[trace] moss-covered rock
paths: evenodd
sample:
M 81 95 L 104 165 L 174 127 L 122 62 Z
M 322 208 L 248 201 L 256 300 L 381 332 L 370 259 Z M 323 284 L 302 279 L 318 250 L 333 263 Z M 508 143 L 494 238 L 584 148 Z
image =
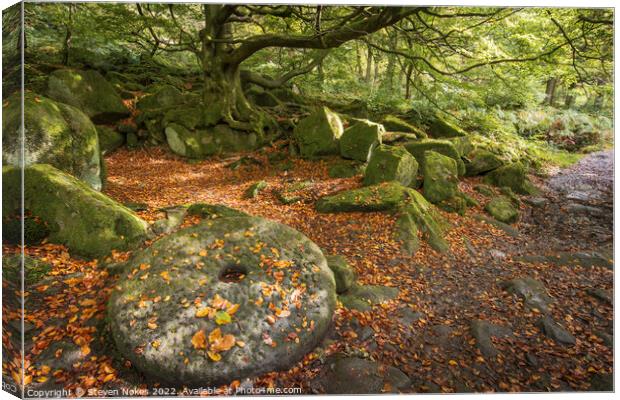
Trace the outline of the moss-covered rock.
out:
M 410 124 L 406 121 L 400 118 L 393 115 L 387 115 L 382 119 L 381 123 L 385 128 L 386 131 L 391 132 L 402 132 L 414 134 L 418 138 L 425 138 L 427 135 L 422 131 L 418 128 Z
M 345 257 L 338 255 L 327 255 L 326 258 L 328 265 L 332 272 L 333 272 L 336 284 L 336 292 L 340 294 L 345 292 L 352 287 L 357 279 L 357 274 L 354 268 L 349 265 Z
M 512 202 L 509 197 L 503 196 L 498 196 L 490 200 L 485 207 L 485 210 L 492 216 L 496 219 L 501 222 L 508 223 L 512 223 L 516 222 L 519 216 L 519 212 Z
M 257 138 L 255 134 L 233 130 L 226 125 L 217 125 L 214 127 L 202 130 L 190 130 L 181 125 L 176 123 L 172 123 L 166 127 L 165 132 L 167 142 L 173 152 L 184 157 L 198 159 L 218 154 L 251 150 L 257 146 Z
M 402 132 L 386 132 L 382 137 L 382 143 L 392 145 L 401 145 L 411 141 L 414 141 L 418 139 L 418 136 L 412 133 Z
M 136 104 L 136 108 L 142 111 L 149 110 L 168 109 L 183 103 L 185 99 L 180 91 L 172 85 L 163 85 L 154 89 L 153 93 L 148 94 L 140 99 Z
M 245 217 L 250 216 L 244 212 L 224 205 L 218 204 L 195 203 L 188 206 L 187 211 L 187 215 L 196 215 L 205 218 L 213 219 L 223 217 Z
M 181 125 L 190 130 L 204 125 L 202 109 L 199 107 L 182 107 L 178 108 L 174 108 L 167 111 L 164 115 L 162 122 L 163 126 L 167 126 L 172 123 L 176 123 Z
M 437 207 L 447 212 L 456 213 L 460 215 L 464 215 L 467 209 L 467 204 L 466 200 L 462 197 L 457 195 L 453 197 L 443 200 L 436 204 Z
M 91 118 L 94 123 L 108 123 L 116 121 L 129 116 L 129 111 L 123 103 L 122 99 L 111 84 L 100 74 L 96 71 L 92 70 L 83 71 L 67 69 L 60 69 L 53 72 L 49 77 L 47 95 L 52 99 L 75 107 L 79 109 Z
M 498 168 L 487 174 L 484 178 L 484 183 L 500 187 L 504 187 L 505 186 L 510 188 L 515 192 L 521 194 L 532 194 L 536 192 L 535 188 L 527 178 L 525 166 L 520 162 L 515 162 Z
M 431 150 L 425 152 L 424 157 L 423 171 L 424 181 L 424 197 L 432 203 L 439 203 L 446 200 L 454 198 L 458 192 L 458 177 L 457 164 L 455 160 L 451 158 Z
M 405 186 L 409 186 L 415 179 L 418 171 L 418 164 L 416 160 L 406 149 L 401 146 L 394 146 L 380 145 L 373 150 L 364 174 L 364 185 L 371 185 L 382 182 L 391 181 L 395 181 L 400 183 Z
M 465 166 L 458 151 L 452 142 L 447 140 L 427 139 L 419 140 L 407 142 L 404 146 L 416 159 L 423 171 L 424 167 L 424 153 L 429 150 L 431 150 L 449 157 L 455 160 L 457 164 L 458 175 L 461 176 L 465 173 Z
M 257 181 L 248 187 L 244 194 L 244 197 L 249 199 L 250 198 L 255 198 L 261 191 L 265 189 L 268 185 L 266 181 Z
M 99 141 L 99 145 L 101 150 L 102 155 L 110 154 L 115 150 L 120 147 L 125 143 L 125 136 L 117 131 L 107 126 L 103 125 L 97 125 L 96 128 L 98 136 Z
M 412 235 L 417 235 L 417 231 L 421 232 L 423 238 L 434 250 L 441 252 L 446 252 L 450 248 L 444 238 L 444 233 L 448 228 L 448 224 L 439 213 L 435 207 L 431 204 L 418 192 L 412 189 L 407 189 L 406 199 L 401 205 L 399 209 L 399 216 L 397 224 L 396 238 L 403 243 L 405 251 L 414 254 L 418 247 L 418 243 Z M 412 229 L 415 224 L 416 229 Z
M 100 190 L 102 186 L 100 149 L 97 130 L 88 117 L 82 112 L 76 108 L 32 93 L 25 93 L 23 110 L 25 131 L 24 164 L 29 165 L 36 163 L 47 163 L 82 180 L 96 190 Z M 8 98 L 3 105 L 2 135 L 3 139 L 3 164 L 19 166 L 21 157 L 21 96 L 17 93 Z
M 335 282 L 321 249 L 301 233 L 287 226 L 258 217 L 229 217 L 200 223 L 164 237 L 138 253 L 129 261 L 107 305 L 110 331 L 119 353 L 130 359 L 132 365 L 149 379 L 164 382 L 176 386 L 202 387 L 225 384 L 232 379 L 243 379 L 273 371 L 290 369 L 320 343 L 330 326 L 336 304 Z M 197 295 L 203 301 L 195 303 Z M 134 351 L 139 346 L 143 351 Z
M 467 152 L 465 165 L 466 169 L 466 176 L 471 176 L 480 175 L 498 168 L 505 164 L 503 160 L 495 154 L 483 148 L 477 148 L 468 153 Z
M 24 255 L 23 260 L 25 284 L 30 285 L 34 285 L 45 277 L 52 269 L 51 265 L 36 258 Z M 22 258 L 21 253 L 9 256 L 4 256 L 2 260 L 2 278 L 11 283 L 20 285 L 22 277 Z
M 381 183 L 376 185 L 341 192 L 334 195 L 323 197 L 316 204 L 316 209 L 320 212 L 353 212 L 357 211 L 364 212 L 382 211 L 395 209 L 400 205 L 405 198 L 408 189 L 394 181 Z
M 358 162 L 352 161 L 343 161 L 331 165 L 328 169 L 328 176 L 332 178 L 348 178 L 362 174 L 365 170 L 365 165 Z
M 343 128 L 342 123 L 338 115 L 334 113 L 326 107 L 321 107 L 310 115 L 299 122 L 294 130 L 293 135 L 299 147 L 300 155 L 305 158 L 313 158 L 324 155 L 339 154 L 339 140 L 343 133 Z
M 398 288 L 385 286 L 373 285 L 363 285 L 355 284 L 348 291 L 337 297 L 346 308 L 362 311 L 369 311 L 372 305 L 383 303 L 398 297 L 399 292 Z
M 383 126 L 366 120 L 359 120 L 345 130 L 340 139 L 340 154 L 345 158 L 366 162 L 370 155 L 372 150 L 377 146 L 381 144 L 381 138 L 385 130 Z
M 492 197 L 496 195 L 496 191 L 489 186 L 480 184 L 481 185 L 476 185 L 474 186 L 474 190 L 483 195 L 487 197 Z
M 453 123 L 449 121 L 438 113 L 433 117 L 429 125 L 429 131 L 431 136 L 435 138 L 451 138 L 456 137 L 467 136 L 467 133 Z
M 24 208 L 45 223 L 50 232 L 49 241 L 66 245 L 70 251 L 82 256 L 98 257 L 108 254 L 112 249 L 127 250 L 140 244 L 147 237 L 147 223 L 125 207 L 73 177 L 47 164 L 34 164 L 24 169 Z M 18 212 L 20 205 L 18 201 L 22 182 L 19 169 L 12 167 L 3 167 L 3 214 L 9 216 Z
M 463 157 L 468 154 L 474 150 L 474 144 L 473 144 L 470 136 L 461 136 L 457 137 L 449 138 L 444 139 L 454 144 L 455 148 L 462 158 Z

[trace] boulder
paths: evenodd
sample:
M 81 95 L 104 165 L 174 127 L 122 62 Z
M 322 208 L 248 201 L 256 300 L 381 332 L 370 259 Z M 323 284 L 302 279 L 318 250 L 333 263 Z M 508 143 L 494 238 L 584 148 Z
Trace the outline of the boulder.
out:
M 499 354 L 493 343 L 491 338 L 496 337 L 503 338 L 513 336 L 512 331 L 507 327 L 502 326 L 490 323 L 490 322 L 482 320 L 473 320 L 470 325 L 470 328 L 472 335 L 476 340 L 476 345 L 485 357 L 494 357 Z
M 355 282 L 357 278 L 357 274 L 354 269 L 354 268 L 349 265 L 345 257 L 338 255 L 328 255 L 326 258 L 329 267 L 333 272 L 336 284 L 336 292 L 339 294 L 346 292 Z
M 424 177 L 424 197 L 432 203 L 438 203 L 455 197 L 458 192 L 458 177 L 457 164 L 455 160 L 451 158 L 434 151 L 430 150 L 424 153 L 423 175 Z
M 467 152 L 465 165 L 466 169 L 466 176 L 473 176 L 480 175 L 501 167 L 504 163 L 497 155 L 483 148 L 477 148 L 468 153 Z
M 563 345 L 572 346 L 576 345 L 576 340 L 574 336 L 569 332 L 560 324 L 554 321 L 551 317 L 547 315 L 541 318 L 537 322 L 537 326 L 546 336 L 555 341 Z
M 187 211 L 188 215 L 200 216 L 201 218 L 205 218 L 212 219 L 224 217 L 248 217 L 249 215 L 244 212 L 224 205 L 218 204 L 195 203 L 188 206 Z
M 398 182 L 404 186 L 409 186 L 415 180 L 418 170 L 418 164 L 413 156 L 404 148 L 400 146 L 393 146 L 381 145 L 373 150 L 366 168 L 363 181 L 364 185 L 373 185 L 381 182 L 392 181 Z
M 519 211 L 508 197 L 504 196 L 498 196 L 493 198 L 489 201 L 485 207 L 485 211 L 486 211 L 492 216 L 499 221 L 505 223 L 513 223 L 517 221 L 519 217 Z
M 385 128 L 386 131 L 391 132 L 398 132 L 409 133 L 414 135 L 418 138 L 426 138 L 427 136 L 425 132 L 418 128 L 412 125 L 406 121 L 393 115 L 387 115 L 382 119 L 381 123 Z
M 158 235 L 161 234 L 168 234 L 172 232 L 182 224 L 187 213 L 187 207 L 182 205 L 183 206 L 176 206 L 168 207 L 162 210 L 166 213 L 166 218 L 158 220 L 153 223 L 151 228 L 154 233 Z
M 162 85 L 154 90 L 151 94 L 148 94 L 141 98 L 136 104 L 136 108 L 141 111 L 150 110 L 168 109 L 183 103 L 185 99 L 180 91 L 172 85 Z
M 551 297 L 549 296 L 543 283 L 530 277 L 526 277 L 524 278 L 517 278 L 503 283 L 502 287 L 509 292 L 517 295 L 524 300 L 525 305 L 530 308 L 535 308 L 544 313 L 548 313 L 550 311 L 549 306 L 552 301 Z
M 130 260 L 108 303 L 108 316 L 112 337 L 120 353 L 148 378 L 174 385 L 191 387 L 219 385 L 235 380 L 291 368 L 321 341 L 330 325 L 336 302 L 334 278 L 319 247 L 299 232 L 287 226 L 258 217 L 224 217 L 214 221 L 205 221 L 162 238 L 138 253 Z
M 421 169 L 423 170 L 424 158 L 424 153 L 429 150 L 431 150 L 454 159 L 457 163 L 458 173 L 461 177 L 465 172 L 465 166 L 459 153 L 453 143 L 447 140 L 427 139 L 411 141 L 404 144 L 404 147 L 415 157 L 419 164 Z
M 321 107 L 310 115 L 299 122 L 294 130 L 293 135 L 299 147 L 300 155 L 305 158 L 313 158 L 324 155 L 339 154 L 339 140 L 343 133 L 343 128 L 342 123 L 338 115 L 334 113 L 326 107 Z
M 328 176 L 331 178 L 348 178 L 356 176 L 362 174 L 365 170 L 365 165 L 358 162 L 352 161 L 343 161 L 331 165 L 328 170 Z
M 439 252 L 445 252 L 450 249 L 444 238 L 444 234 L 448 227 L 447 223 L 432 204 L 431 204 L 418 192 L 408 188 L 405 201 L 401 203 L 396 228 L 396 238 L 402 242 L 404 250 L 408 253 L 413 254 L 417 250 L 419 245 L 416 232 L 420 231 L 424 240 L 434 249 Z
M 106 255 L 112 250 L 128 250 L 142 243 L 147 235 L 147 224 L 130 210 L 101 193 L 96 191 L 77 179 L 47 164 L 34 164 L 24 169 L 24 209 L 44 222 L 49 230 L 49 242 L 67 245 L 70 251 L 78 255 L 88 257 L 98 257 Z M 19 211 L 19 192 L 21 188 L 20 170 L 12 167 L 3 167 L 3 213 L 6 217 Z
M 97 125 L 96 128 L 98 136 L 100 150 L 102 155 L 106 155 L 111 153 L 118 148 L 122 146 L 125 142 L 125 136 L 117 131 L 107 126 L 101 125 Z
M 496 195 L 496 192 L 490 187 L 486 185 L 477 185 L 473 186 L 474 190 L 483 195 L 487 197 L 492 197 Z
M 238 131 L 230 128 L 226 125 L 220 125 L 202 130 L 190 130 L 181 125 L 176 123 L 172 123 L 166 127 L 165 132 L 167 142 L 173 152 L 184 157 L 198 159 L 214 155 L 219 154 L 251 150 L 255 148 L 257 144 L 257 138 L 255 134 L 246 132 Z
M 67 69 L 60 69 L 51 73 L 48 82 L 47 95 L 52 99 L 76 107 L 86 114 L 95 123 L 109 123 L 117 121 L 130 115 L 121 98 L 112 85 L 98 72 L 93 70 L 87 70 L 83 71 Z
M 525 166 L 520 162 L 515 162 L 498 168 L 488 173 L 484 178 L 484 183 L 500 187 L 506 186 L 510 188 L 515 192 L 521 194 L 534 194 L 535 188 L 527 178 Z
M 355 284 L 344 293 L 338 296 L 338 298 L 345 307 L 351 309 L 362 311 L 366 311 L 370 310 L 372 305 L 379 304 L 394 299 L 398 296 L 399 292 L 398 288 L 385 286 L 373 285 L 363 285 Z
M 358 211 L 367 212 L 391 210 L 397 208 L 403 201 L 406 197 L 407 192 L 407 188 L 394 181 L 345 191 L 343 191 L 333 195 L 324 197 L 318 200 L 315 207 L 320 212 L 353 212 Z
M 463 130 L 437 113 L 431 121 L 429 125 L 429 131 L 431 136 L 435 138 L 451 138 L 456 137 L 467 136 L 467 133 Z
M 345 130 L 340 139 L 340 153 L 343 158 L 356 160 L 364 162 L 368 161 L 371 153 L 375 147 L 381 144 L 381 138 L 385 130 L 383 126 L 366 120 L 359 120 Z
M 462 158 L 474 150 L 474 146 L 470 137 L 468 136 L 461 136 L 455 137 L 445 139 L 453 144 Z
M 50 164 L 59 169 L 72 175 L 85 182 L 91 187 L 99 191 L 102 187 L 102 173 L 99 142 L 96 128 L 85 114 L 76 108 L 33 93 L 25 93 L 23 110 L 25 131 L 24 162 L 25 166 L 37 163 Z M 3 111 L 2 134 L 3 140 L 3 164 L 7 165 L 19 166 L 21 157 L 21 99 L 18 92 L 3 103 Z
M 262 180 L 254 183 L 248 187 L 244 194 L 244 197 L 250 199 L 250 198 L 254 198 L 263 190 L 268 186 L 267 182 Z
M 197 107 L 181 107 L 179 108 L 173 108 L 168 110 L 164 115 L 162 122 L 162 126 L 167 126 L 173 123 L 179 124 L 190 130 L 204 125 L 203 120 L 203 114 L 201 108 Z

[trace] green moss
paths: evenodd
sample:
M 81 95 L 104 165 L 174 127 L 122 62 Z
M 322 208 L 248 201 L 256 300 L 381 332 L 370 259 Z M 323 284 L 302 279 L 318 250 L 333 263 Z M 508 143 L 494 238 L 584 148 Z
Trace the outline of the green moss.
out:
M 25 255 L 23 264 L 24 268 L 24 272 L 25 284 L 28 286 L 34 285 L 43 279 L 52 269 L 50 265 L 35 258 Z M 2 278 L 7 281 L 15 284 L 21 282 L 22 256 L 20 255 L 3 256 L 2 263 Z
M 437 138 L 450 138 L 462 136 L 467 136 L 467 133 L 463 130 L 437 113 L 432 120 L 429 127 L 429 131 L 432 137 Z
M 328 265 L 332 272 L 333 272 L 336 284 L 336 292 L 339 294 L 346 292 L 350 288 L 351 288 L 357 279 L 357 274 L 354 269 L 354 268 L 349 265 L 345 257 L 338 255 L 327 255 L 326 258 Z
M 466 170 L 466 176 L 473 176 L 483 174 L 498 168 L 505 164 L 504 162 L 499 156 L 483 148 L 477 148 L 468 153 L 466 157 L 467 161 L 465 164 Z
M 366 120 L 359 120 L 344 131 L 340 139 L 340 154 L 345 158 L 366 162 L 370 155 L 372 150 L 377 146 L 381 144 L 381 138 L 385 130 L 383 126 Z
M 497 220 L 504 223 L 512 223 L 516 222 L 519 216 L 519 211 L 513 204 L 509 197 L 503 196 L 499 196 L 492 199 L 485 207 L 485 211 L 486 211 Z
M 483 195 L 488 197 L 492 197 L 496 194 L 494 190 L 490 187 L 486 185 L 475 185 L 474 188 L 477 192 Z
M 433 205 L 428 202 L 420 193 L 412 189 L 408 189 L 406 201 L 401 206 L 399 211 L 401 216 L 406 215 L 415 223 L 427 243 L 435 250 L 441 252 L 445 252 L 450 249 L 444 238 L 444 234 L 449 225 L 438 212 Z
M 453 143 L 447 140 L 427 139 L 411 141 L 404 144 L 404 147 L 415 157 L 421 168 L 423 171 L 424 159 L 424 153 L 429 150 L 431 150 L 449 157 L 455 160 L 457 164 L 458 172 L 459 176 L 462 176 L 465 172 L 465 166 L 459 153 Z
M 458 192 L 458 180 L 457 165 L 455 160 L 432 150 L 425 152 L 424 157 L 423 171 L 424 179 L 424 197 L 432 203 L 439 203 L 455 197 Z
M 309 116 L 301 120 L 294 129 L 293 135 L 296 141 L 300 151 L 300 155 L 305 158 L 313 158 L 324 155 L 339 154 L 339 140 L 343 132 L 342 122 L 338 116 L 326 107 L 321 107 Z
M 366 212 L 392 210 L 398 207 L 405 198 L 407 189 L 397 182 L 392 181 L 356 189 L 344 191 L 331 196 L 327 196 L 320 199 L 316 204 L 316 209 L 320 212 L 348 212 L 359 211 Z
M 99 143 L 102 154 L 109 154 L 124 144 L 126 138 L 122 134 L 113 129 L 106 126 L 101 125 L 97 125 L 96 127 L 99 140 Z
M 189 206 L 187 210 L 187 215 L 197 215 L 203 218 L 233 217 L 248 216 L 248 214 L 244 212 L 219 204 L 196 203 Z
M 203 112 L 201 108 L 197 107 L 192 107 L 188 108 L 174 108 L 168 111 L 164 114 L 163 121 L 163 126 L 167 126 L 171 123 L 178 123 L 186 128 L 191 130 L 204 125 L 203 118 Z
M 487 174 L 484 179 L 484 183 L 500 187 L 508 187 L 518 194 L 532 194 L 536 192 L 535 188 L 527 179 L 525 166 L 520 162 L 515 162 L 496 169 Z
M 365 170 L 365 166 L 361 163 L 344 161 L 331 165 L 328 170 L 328 176 L 332 178 L 348 178 L 362 174 Z
M 64 244 L 70 251 L 82 256 L 98 257 L 108 254 L 112 249 L 127 250 L 140 244 L 147 237 L 147 223 L 141 219 L 128 209 L 102 194 L 92 189 L 84 183 L 47 164 L 35 164 L 24 169 L 24 206 L 33 216 L 45 223 L 50 232 L 49 238 L 50 242 Z M 19 168 L 3 167 L 3 215 L 14 215 L 19 209 L 19 193 L 21 180 Z
M 50 164 L 86 182 L 96 190 L 100 190 L 102 186 L 100 164 L 100 151 L 97 130 L 88 117 L 75 107 L 60 103 L 33 93 L 26 93 L 24 97 L 24 125 L 27 137 L 25 145 L 25 157 L 23 161 L 27 165 L 35 163 L 45 163 Z M 20 129 L 21 123 L 21 99 L 18 92 L 8 98 L 4 103 L 3 110 L 3 163 L 18 166 L 20 161 L 21 149 Z
M 415 179 L 418 171 L 418 164 L 416 160 L 407 150 L 400 146 L 393 146 L 381 145 L 373 150 L 364 174 L 364 185 L 371 185 L 382 182 L 391 181 L 395 181 L 400 183 L 405 186 L 409 186 Z
M 50 76 L 48 82 L 48 96 L 53 99 L 63 103 L 71 105 L 79 109 L 87 115 L 96 123 L 102 123 L 113 122 L 123 118 L 129 116 L 129 111 L 124 105 L 121 98 L 112 85 L 100 74 L 96 71 L 92 70 L 83 71 L 66 69 L 61 69 L 53 72 Z
M 474 150 L 474 146 L 470 137 L 468 136 L 458 136 L 460 137 L 445 138 L 454 145 L 457 151 L 461 157 L 463 157 L 468 154 Z
M 267 182 L 263 181 L 260 181 L 253 183 L 246 191 L 244 195 L 245 198 L 254 198 L 263 190 L 268 186 Z
M 412 255 L 416 253 L 420 246 L 420 241 L 418 235 L 418 227 L 416 222 L 412 216 L 408 213 L 404 212 L 396 220 L 394 233 L 395 239 L 401 243 L 401 248 L 405 254 Z
M 184 97 L 178 89 L 170 85 L 163 85 L 158 87 L 150 94 L 148 94 L 139 100 L 136 105 L 137 109 L 142 111 L 147 110 L 152 110 L 167 109 L 178 105 L 184 103 Z
M 386 115 L 381 122 L 385 128 L 389 132 L 403 132 L 415 134 L 419 138 L 427 137 L 425 133 L 423 136 L 418 136 L 422 131 L 418 128 L 410 124 L 404 120 L 393 115 Z

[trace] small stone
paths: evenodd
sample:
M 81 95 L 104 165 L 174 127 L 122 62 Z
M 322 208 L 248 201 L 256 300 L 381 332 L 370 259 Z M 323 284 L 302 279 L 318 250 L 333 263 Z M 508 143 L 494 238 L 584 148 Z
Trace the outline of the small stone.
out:
M 523 200 L 528 204 L 532 206 L 540 208 L 545 206 L 548 202 L 546 198 L 540 197 L 527 197 Z
M 544 313 L 549 313 L 549 305 L 552 301 L 551 297 L 549 296 L 543 283 L 534 279 L 529 277 L 517 278 L 503 283 L 502 286 L 511 293 L 516 294 L 523 299 L 526 306 L 530 308 L 535 308 Z
M 377 285 L 363 285 L 355 284 L 347 292 L 339 296 L 340 300 L 345 307 L 361 311 L 365 311 L 370 310 L 371 306 L 391 300 L 397 297 L 399 293 L 398 289 L 394 287 L 381 286 Z
M 354 269 L 348 263 L 345 257 L 338 255 L 328 255 L 326 257 L 329 267 L 333 272 L 336 283 L 336 292 L 339 294 L 346 292 L 355 282 L 357 278 L 357 275 Z
M 503 338 L 512 336 L 512 333 L 510 329 L 506 327 L 493 324 L 483 320 L 473 320 L 470 325 L 472 335 L 476 340 L 476 344 L 477 346 L 485 357 L 495 357 L 498 353 L 490 337 L 498 337 Z
M 612 293 L 606 290 L 599 288 L 590 288 L 586 290 L 589 295 L 609 304 L 613 304 L 613 297 Z
M 537 325 L 545 335 L 557 342 L 561 344 L 572 346 L 576 344 L 576 340 L 574 336 L 569 332 L 560 324 L 556 322 L 549 316 L 545 316 L 538 321 Z
M 244 195 L 246 199 L 247 198 L 250 199 L 250 198 L 254 198 L 263 190 L 268 186 L 267 182 L 263 181 L 259 181 L 254 183 L 246 190 L 246 191 Z

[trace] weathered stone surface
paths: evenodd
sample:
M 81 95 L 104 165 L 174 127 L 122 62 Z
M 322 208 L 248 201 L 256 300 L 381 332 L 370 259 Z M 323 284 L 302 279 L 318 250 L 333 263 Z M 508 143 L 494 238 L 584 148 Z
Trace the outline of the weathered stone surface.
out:
M 483 148 L 477 148 L 466 155 L 467 162 L 465 162 L 466 172 L 466 176 L 473 176 L 483 174 L 498 168 L 502 166 L 504 163 L 497 155 Z
M 432 120 L 429 127 L 429 131 L 431 136 L 437 138 L 450 138 L 454 137 L 467 136 L 467 133 L 463 130 L 437 113 Z
M 293 181 L 285 183 L 279 190 L 275 191 L 276 196 L 281 203 L 285 205 L 293 204 L 303 200 L 305 196 L 307 196 L 309 190 L 314 186 L 314 182 L 310 181 Z
M 446 252 L 450 248 L 444 238 L 444 234 L 447 227 L 447 223 L 437 211 L 434 206 L 427 201 L 419 192 L 409 189 L 403 202 L 400 208 L 400 214 L 396 224 L 396 238 L 402 242 L 403 249 L 406 253 L 413 254 L 417 251 L 419 244 L 416 232 L 420 231 L 425 241 L 434 249 L 440 252 Z
M 424 165 L 423 169 L 424 181 L 424 197 L 432 203 L 438 203 L 455 197 L 458 192 L 458 177 L 457 164 L 455 160 L 434 151 L 430 150 L 424 153 Z
M 327 331 L 336 303 L 334 278 L 320 249 L 304 235 L 287 226 L 257 217 L 225 217 L 186 228 L 161 239 L 134 256 L 109 301 L 108 310 L 111 332 L 118 349 L 134 366 L 148 377 L 176 385 L 199 386 L 223 384 L 234 380 L 291 367 L 317 345 Z M 140 346 L 141 352 L 133 351 Z
M 591 289 L 587 289 L 587 293 L 593 297 L 594 297 L 600 300 L 609 304 L 613 304 L 613 294 L 609 291 L 599 288 L 589 288 Z
M 431 150 L 454 159 L 457 163 L 458 173 L 461 177 L 465 172 L 465 166 L 460 154 L 452 142 L 447 140 L 429 139 L 424 139 L 422 140 L 411 141 L 404 144 L 404 146 L 417 160 L 420 166 L 421 170 L 424 170 L 424 156 L 425 152 Z
M 467 154 L 471 153 L 474 149 L 474 144 L 469 136 L 460 136 L 458 137 L 446 138 L 446 140 L 452 143 L 461 157 L 465 157 Z
M 508 327 L 501 326 L 482 320 L 473 320 L 470 325 L 470 329 L 473 337 L 476 339 L 476 345 L 485 357 L 495 357 L 498 353 L 496 348 L 491 339 L 493 337 L 505 338 L 513 335 L 511 331 Z
M 326 107 L 322 107 L 310 115 L 299 122 L 295 128 L 293 135 L 299 147 L 300 155 L 305 158 L 314 158 L 318 156 L 334 154 L 339 154 L 339 140 L 343 133 L 343 128 L 342 123 L 338 115 L 334 113 Z
M 330 178 L 349 178 L 364 173 L 366 167 L 362 164 L 354 161 L 342 161 L 344 162 L 339 162 L 330 166 L 328 170 L 328 174 Z
M 218 204 L 194 203 L 187 208 L 187 215 L 197 215 L 203 218 L 207 218 L 212 219 L 224 217 L 245 217 L 250 216 L 244 212 L 224 205 Z
M 370 310 L 371 306 L 391 300 L 397 297 L 399 293 L 398 289 L 394 287 L 371 285 L 363 285 L 355 284 L 346 292 L 338 296 L 339 299 L 346 308 L 362 311 Z
M 184 102 L 183 96 L 178 89 L 170 85 L 164 85 L 159 87 L 152 93 L 143 97 L 137 102 L 136 107 L 140 110 L 146 110 L 165 109 L 176 106 Z
M 118 148 L 122 146 L 125 142 L 125 136 L 117 131 L 107 126 L 101 125 L 97 125 L 96 128 L 98 136 L 100 150 L 102 155 L 106 155 L 111 153 Z
M 505 223 L 513 223 L 517 221 L 519 216 L 519 211 L 514 205 L 508 197 L 504 196 L 498 196 L 493 198 L 489 202 L 485 207 L 485 211 L 486 211 L 492 216 L 499 221 Z
M 526 306 L 530 308 L 535 308 L 544 313 L 548 313 L 550 310 L 549 306 L 553 299 L 549 296 L 543 283 L 530 277 L 526 277 L 524 278 L 517 278 L 503 283 L 502 287 L 510 293 L 516 294 L 523 299 Z
M 400 146 L 394 146 L 380 145 L 372 151 L 364 176 L 364 185 L 373 185 L 381 182 L 394 181 L 398 182 L 404 186 L 408 186 L 415 180 L 418 169 L 418 164 L 416 160 L 407 150 Z
M 258 181 L 249 186 L 248 188 L 244 194 L 245 198 L 255 198 L 261 191 L 265 189 L 268 185 L 266 181 Z
M 120 96 L 109 82 L 100 74 L 96 71 L 92 70 L 83 71 L 66 69 L 60 69 L 51 73 L 48 82 L 48 88 L 47 93 L 50 98 L 75 107 L 79 109 L 92 119 L 93 123 L 105 123 L 114 122 L 129 116 L 129 111 L 124 105 Z
M 488 197 L 492 197 L 496 195 L 496 192 L 490 187 L 486 185 L 474 185 L 474 190 L 483 195 Z
M 557 342 L 564 345 L 572 346 L 576 344 L 576 340 L 574 336 L 569 332 L 560 324 L 556 322 L 549 316 L 545 316 L 537 321 L 537 325 L 545 335 Z
M 319 212 L 349 212 L 360 211 L 365 212 L 382 211 L 394 209 L 400 205 L 405 198 L 408 189 L 396 182 L 392 181 L 366 187 L 344 191 L 333 195 L 324 197 L 318 200 L 315 206 Z
M 392 132 L 397 132 L 410 133 L 414 135 L 418 138 L 426 138 L 427 136 L 425 132 L 418 128 L 412 125 L 406 121 L 393 115 L 386 115 L 381 122 L 387 131 Z
M 98 190 L 102 188 L 102 174 L 99 142 L 96 128 L 87 116 L 77 108 L 31 93 L 25 93 L 23 110 L 24 116 L 25 141 L 24 148 L 24 164 L 46 163 L 72 175 L 85 182 L 94 189 Z M 2 155 L 3 163 L 15 166 L 19 166 L 21 154 L 21 96 L 17 93 L 8 98 L 3 109 L 2 127 L 3 149 Z
M 484 178 L 484 183 L 500 187 L 506 186 L 510 188 L 515 192 L 521 194 L 532 194 L 535 192 L 535 188 L 527 178 L 525 166 L 519 162 L 515 162 L 498 168 L 488 173 Z
M 79 180 L 47 164 L 34 164 L 24 170 L 25 177 L 24 184 L 25 209 L 45 223 L 50 232 L 49 241 L 66 245 L 71 252 L 84 256 L 97 257 L 108 254 L 112 249 L 126 250 L 139 245 L 147 236 L 147 223 L 141 219 L 131 211 L 103 194 L 94 190 Z M 21 190 L 20 170 L 12 167 L 3 167 L 3 215 L 12 215 L 19 210 L 19 196 L 15 194 Z
M 167 142 L 173 152 L 185 157 L 198 159 L 218 154 L 252 150 L 258 145 L 257 136 L 253 133 L 243 132 L 231 129 L 226 125 L 217 125 L 208 129 L 196 130 L 190 130 L 181 125 L 176 123 L 171 123 L 165 129 L 165 134 Z
M 152 229 L 155 234 L 166 234 L 170 233 L 180 226 L 183 222 L 184 218 L 187 213 L 187 206 L 177 206 L 175 207 L 169 207 L 164 210 L 166 214 L 166 218 L 156 221 L 152 224 Z
M 478 214 L 474 214 L 473 217 L 478 220 L 482 221 L 499 229 L 503 231 L 510 236 L 517 238 L 520 234 L 519 230 L 508 224 L 499 221 L 493 218 L 490 218 L 486 216 Z
M 354 268 L 348 264 L 346 258 L 340 255 L 327 255 L 326 258 L 329 267 L 333 272 L 336 284 L 336 292 L 339 294 L 346 292 L 355 282 L 357 278 L 357 274 Z
M 381 144 L 381 139 L 385 131 L 384 126 L 365 120 L 359 120 L 345 130 L 340 138 L 340 153 L 342 157 L 365 162 L 369 159 L 371 153 L 375 147 Z
M 396 368 L 390 366 L 382 365 L 370 360 L 357 357 L 352 357 L 341 354 L 337 354 L 327 359 L 323 371 L 312 385 L 321 388 L 320 392 L 327 394 L 377 394 L 387 392 L 396 393 L 407 388 L 411 385 L 411 381 L 403 372 Z

